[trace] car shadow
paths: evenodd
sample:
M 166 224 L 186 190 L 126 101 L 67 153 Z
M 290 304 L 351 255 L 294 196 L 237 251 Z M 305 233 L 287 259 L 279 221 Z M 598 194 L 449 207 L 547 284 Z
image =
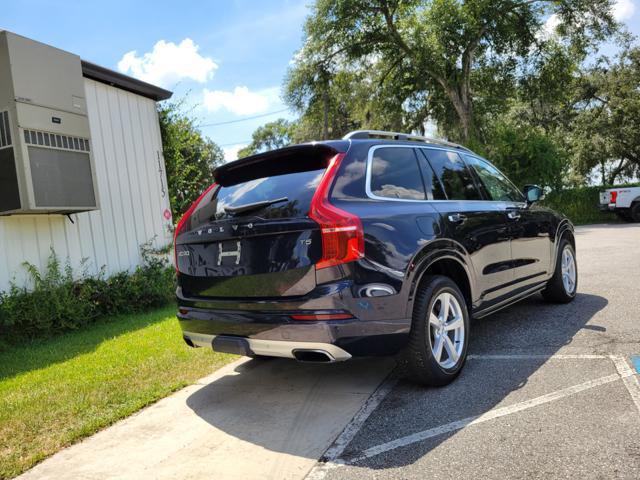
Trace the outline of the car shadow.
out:
M 570 347 L 576 335 L 583 330 L 600 333 L 603 327 L 586 324 L 609 303 L 606 299 L 597 295 L 579 294 L 572 303 L 564 305 L 547 304 L 540 296 L 532 297 L 514 306 L 472 323 L 472 332 L 469 353 L 477 357 L 494 354 L 532 355 L 525 360 L 508 361 L 469 360 L 459 378 L 452 384 L 443 388 L 425 389 L 408 382 L 401 382 L 380 405 L 367 424 L 345 451 L 343 456 L 347 461 L 358 456 L 363 450 L 392 440 L 453 422 L 477 417 L 493 409 L 512 393 L 526 386 L 530 377 L 549 361 L 547 357 L 555 354 L 563 347 Z M 353 464 L 373 469 L 386 469 L 410 465 L 462 430 L 460 429 L 438 435 L 421 442 L 403 448 L 401 454 L 394 451 Z M 380 422 L 381 414 L 385 425 L 397 425 L 398 429 L 391 436 L 372 431 Z
M 314 449 L 314 432 L 325 424 L 342 425 L 329 432 L 334 439 L 351 418 L 335 419 L 341 413 L 341 403 L 351 395 L 366 391 L 365 385 L 371 381 L 371 375 L 389 367 L 388 360 L 370 358 L 335 364 L 311 365 L 278 359 L 270 360 L 254 359 L 235 368 L 237 375 L 225 376 L 201 388 L 188 398 L 187 405 L 201 418 L 229 435 L 273 451 L 319 459 L 321 453 Z M 381 421 L 367 421 L 343 454 L 346 459 L 355 456 L 364 449 L 430 428 L 432 424 L 438 425 L 483 414 L 498 404 L 513 391 L 523 387 L 530 376 L 548 360 L 543 357 L 529 360 L 506 372 L 497 369 L 505 366 L 470 360 L 459 378 L 451 385 L 441 388 L 425 388 L 402 380 L 377 408 L 370 418 Z M 570 346 L 576 334 L 586 327 L 590 319 L 607 305 L 607 299 L 595 295 L 579 294 L 573 303 L 565 305 L 546 304 L 538 295 L 484 319 L 473 322 L 469 354 L 476 355 L 499 353 L 552 355 L 563 347 Z M 377 466 L 369 461 L 366 468 L 391 468 L 411 463 L 456 433 L 452 432 L 411 447 L 411 452 L 402 456 L 388 456 Z M 406 408 L 416 403 L 424 404 L 424 408 Z M 387 425 L 382 433 L 379 424 Z M 286 401 L 287 405 L 279 405 L 278 401 Z

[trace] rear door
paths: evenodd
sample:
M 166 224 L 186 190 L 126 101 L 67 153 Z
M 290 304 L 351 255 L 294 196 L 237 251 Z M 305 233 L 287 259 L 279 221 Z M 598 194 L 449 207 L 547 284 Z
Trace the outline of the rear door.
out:
M 319 157 L 305 158 L 303 149 L 298 157 L 290 158 L 278 158 L 271 155 L 262 162 L 254 162 L 234 169 L 222 185 L 218 184 L 204 197 L 189 219 L 187 227 L 176 239 L 177 265 L 179 273 L 179 283 L 184 297 L 219 297 L 223 298 L 244 297 L 280 297 L 304 295 L 316 286 L 314 265 L 322 256 L 322 244 L 318 225 L 308 217 L 310 203 L 323 174 L 330 155 L 326 152 Z
M 505 288 L 513 279 L 508 222 L 506 215 L 506 204 L 498 202 L 488 202 L 484 197 L 470 170 L 457 153 L 441 149 L 419 148 L 427 172 L 432 178 L 434 207 L 440 212 L 448 229 L 447 236 L 460 243 L 469 254 L 475 271 L 478 292 L 484 301 L 490 301 L 500 296 Z

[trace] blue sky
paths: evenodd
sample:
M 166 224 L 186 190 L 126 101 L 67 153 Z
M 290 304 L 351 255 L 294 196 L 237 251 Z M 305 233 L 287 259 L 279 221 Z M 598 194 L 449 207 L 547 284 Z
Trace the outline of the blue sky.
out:
M 174 91 L 174 98 L 182 98 L 188 94 L 188 103 L 194 106 L 193 113 L 203 125 L 237 120 L 287 109 L 279 98 L 283 79 L 293 55 L 301 46 L 303 25 L 311 0 L 282 0 L 138 1 L 121 1 L 97 2 L 74 0 L 3 0 L 0 27 L 77 54 L 87 60 L 140 78 Z M 280 117 L 293 118 L 287 111 L 250 120 L 224 125 L 201 127 L 204 133 L 224 148 L 229 159 L 234 158 L 236 150 L 247 143 L 256 127 Z M 640 35 L 640 0 L 618 0 L 613 12 L 635 35 Z M 553 28 L 552 18 L 547 26 Z

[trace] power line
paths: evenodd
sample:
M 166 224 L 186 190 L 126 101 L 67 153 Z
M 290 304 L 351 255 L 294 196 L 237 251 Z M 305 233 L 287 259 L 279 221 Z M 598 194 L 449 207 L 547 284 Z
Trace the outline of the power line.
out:
M 199 127 L 208 127 L 224 125 L 242 122 L 251 120 L 268 116 L 284 112 L 290 109 L 283 109 L 253 116 L 235 120 L 206 124 L 199 125 Z

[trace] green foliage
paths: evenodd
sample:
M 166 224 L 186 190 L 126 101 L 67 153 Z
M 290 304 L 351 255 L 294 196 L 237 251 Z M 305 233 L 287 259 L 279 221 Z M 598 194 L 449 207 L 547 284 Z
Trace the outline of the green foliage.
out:
M 107 278 L 103 271 L 96 277 L 83 276 L 76 280 L 68 263 L 63 267 L 54 251 L 50 255 L 45 272 L 41 274 L 33 264 L 24 263 L 32 282 L 31 289 L 12 283 L 9 291 L 0 293 L 0 337 L 7 340 L 18 340 L 78 329 L 108 315 L 145 311 L 154 307 L 165 305 L 174 298 L 174 272 L 165 255 L 159 255 L 152 250 L 150 242 L 141 246 L 142 264 L 133 273 L 121 272 Z
M 497 166 L 520 188 L 527 184 L 536 184 L 556 190 L 561 189 L 568 169 L 568 161 L 567 154 L 551 138 L 538 128 L 527 126 L 522 126 L 506 121 L 500 121 L 490 129 L 485 145 L 478 145 L 475 150 L 483 154 Z
M 591 68 L 586 71 L 579 85 L 577 108 L 578 112 L 572 130 L 572 140 L 576 157 L 576 167 L 578 172 L 586 176 L 596 167 L 603 183 L 613 183 L 622 178 L 640 175 L 640 47 L 631 47 L 628 43 L 614 59 L 602 58 Z
M 182 102 L 159 104 L 158 110 L 170 201 L 174 219 L 178 219 L 199 196 L 204 188 L 213 182 L 213 169 L 224 160 L 224 153 L 219 146 L 204 136 L 197 128 L 194 120 L 182 111 Z
M 558 33 L 563 45 L 576 58 L 584 58 L 590 48 L 617 29 L 610 12 L 610 2 L 601 0 L 564 0 L 556 2 L 539 1 L 439 0 L 434 1 L 414 0 L 316 0 L 312 12 L 305 25 L 306 40 L 287 78 L 285 89 L 287 102 L 305 116 L 312 115 L 312 126 L 322 128 L 326 135 L 328 124 L 354 122 L 369 129 L 377 124 L 401 126 L 403 130 L 421 127 L 426 118 L 434 118 L 447 136 L 467 141 L 477 136 L 483 116 L 499 113 L 513 94 L 519 79 L 528 74 L 527 63 L 532 57 L 544 59 L 543 47 L 554 39 L 539 34 L 547 15 L 556 14 L 561 21 Z M 349 108 L 336 108 L 352 94 L 357 94 L 357 100 L 347 103 Z M 344 83 L 346 78 L 349 88 L 335 88 L 334 83 Z
M 618 221 L 618 219 L 613 213 L 600 211 L 598 207 L 599 205 L 599 193 L 610 186 L 590 186 L 588 187 L 580 187 L 555 191 L 547 194 L 541 204 L 557 211 L 567 216 L 574 224 L 578 225 L 600 223 L 608 223 Z
M 252 141 L 249 145 L 238 152 L 238 158 L 242 158 L 248 156 L 261 152 L 281 148 L 291 144 L 292 142 L 294 125 L 285 119 L 279 119 L 275 121 L 267 123 L 254 131 L 252 135 Z

